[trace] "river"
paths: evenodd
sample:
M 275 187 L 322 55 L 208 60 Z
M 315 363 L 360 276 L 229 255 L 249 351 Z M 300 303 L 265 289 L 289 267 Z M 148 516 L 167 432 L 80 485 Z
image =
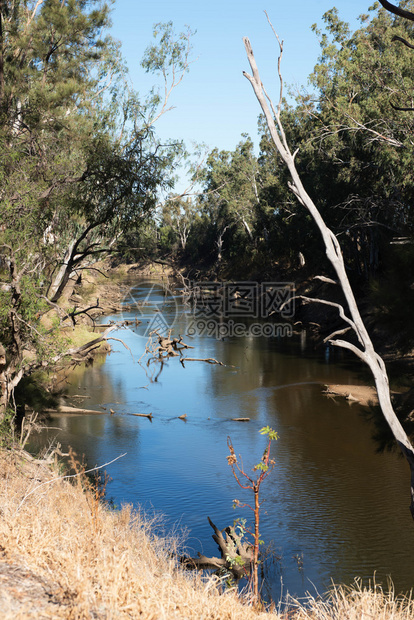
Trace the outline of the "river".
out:
M 66 389 L 68 402 L 105 413 L 101 415 L 66 415 L 52 418 L 36 442 L 36 448 L 55 438 L 65 447 L 69 445 L 92 466 L 108 462 L 123 452 L 127 455 L 106 468 L 111 478 L 106 493 L 116 506 L 129 502 L 150 514 L 163 514 L 158 530 L 164 533 L 185 531 L 187 553 L 215 555 L 217 551 L 207 519 L 208 515 L 221 530 L 239 516 L 250 521 L 253 514 L 246 508 L 233 510 L 233 499 L 249 499 L 238 487 L 226 462 L 228 435 L 248 470 L 259 460 L 266 442 L 258 431 L 267 424 L 279 432 L 279 440 L 271 447 L 276 466 L 261 488 L 263 499 L 261 533 L 266 545 L 272 545 L 274 559 L 268 562 L 264 598 L 277 600 L 287 592 L 297 596 L 323 594 L 332 582 L 351 584 L 355 577 L 386 583 L 391 575 L 397 592 L 409 590 L 414 582 L 414 528 L 409 510 L 409 470 L 404 460 L 394 453 L 379 453 L 366 407 L 322 394 L 323 383 L 356 384 L 365 382 L 359 362 L 324 347 L 314 349 L 304 331 L 290 335 L 256 336 L 250 334 L 226 337 L 223 328 L 217 337 L 188 328 L 189 317 L 173 291 L 165 297 L 163 287 L 147 281 L 132 287 L 123 316 L 106 317 L 104 321 L 139 318 L 143 323 L 116 331 L 115 336 L 125 342 L 112 341 L 113 352 L 106 356 L 99 356 L 91 366 L 74 369 Z M 185 322 L 190 335 L 183 340 L 195 348 L 185 352 L 185 357 L 212 358 L 223 362 L 223 366 L 199 361 L 187 362 L 183 368 L 178 358 L 170 358 L 155 381 L 160 365 L 146 366 L 144 359 L 139 363 L 146 341 L 145 332 L 155 318 L 174 325 L 175 333 L 183 332 Z M 152 421 L 130 413 L 153 413 Z M 232 422 L 235 417 L 249 417 L 250 422 Z

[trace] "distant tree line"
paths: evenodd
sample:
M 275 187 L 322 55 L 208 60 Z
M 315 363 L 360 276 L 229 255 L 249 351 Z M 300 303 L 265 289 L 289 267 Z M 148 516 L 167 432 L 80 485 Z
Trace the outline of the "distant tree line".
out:
M 414 23 L 388 12 L 376 2 L 360 19 L 361 27 L 353 33 L 334 8 L 323 15 L 324 28 L 312 27 L 320 42 L 321 53 L 310 79 L 310 93 L 296 92 L 293 104 L 285 103 L 281 116 L 289 144 L 297 149 L 296 162 L 299 174 L 327 224 L 339 238 L 351 280 L 370 294 L 372 302 L 380 309 L 383 319 L 389 318 L 395 329 L 407 332 L 410 308 L 414 302 L 414 217 L 414 51 L 401 41 L 414 41 Z M 245 134 L 233 152 L 211 150 L 200 174 L 202 189 L 198 195 L 167 201 L 153 222 L 152 233 L 153 245 L 161 255 L 172 256 L 186 264 L 217 275 L 268 277 L 272 274 L 299 272 L 304 276 L 318 272 L 324 263 L 325 249 L 308 214 L 297 205 L 287 185 L 287 173 L 276 152 L 265 124 L 259 119 L 260 151 L 256 157 L 251 139 Z M 406 0 L 400 4 L 414 10 L 414 2 Z

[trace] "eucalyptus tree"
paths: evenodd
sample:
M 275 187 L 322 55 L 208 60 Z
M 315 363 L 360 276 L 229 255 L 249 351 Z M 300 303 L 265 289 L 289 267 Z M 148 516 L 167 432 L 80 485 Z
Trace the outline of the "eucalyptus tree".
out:
M 177 248 L 177 250 L 183 253 L 186 249 L 188 240 L 197 218 L 197 208 L 195 203 L 191 197 L 172 196 L 165 201 L 161 207 L 161 219 L 159 227 L 161 238 L 161 244 L 168 250 Z
M 325 159 L 334 165 L 338 208 L 335 215 L 337 230 L 342 232 L 357 251 L 366 248 L 362 269 L 369 273 L 372 267 L 378 267 L 379 254 L 384 247 L 381 237 L 387 244 L 392 236 L 411 235 L 413 231 L 412 207 L 414 196 L 414 180 L 412 164 L 414 151 L 413 135 L 414 117 L 395 109 L 410 103 L 414 92 L 414 56 L 406 46 L 391 44 L 395 38 L 411 38 L 414 24 L 391 16 L 376 3 L 371 9 L 370 14 L 361 16 L 362 27 L 352 34 L 334 9 L 325 14 L 326 33 L 316 30 L 320 37 L 322 56 L 311 78 L 318 91 L 318 102 L 314 109 L 309 111 L 315 118 L 313 137 L 318 144 L 318 154 L 326 153 Z M 332 196 L 324 193 L 327 201 L 333 204 Z
M 110 23 L 109 4 L 100 0 L 3 0 L 0 4 L 0 215 L 0 341 L 5 347 L 5 362 L 0 368 L 0 415 L 4 414 L 5 408 L 22 376 L 64 354 L 65 346 L 56 335 L 57 319 L 51 322 L 42 318 L 51 307 L 57 309 L 66 287 L 78 277 L 80 270 L 108 252 L 123 232 L 143 223 L 157 204 L 160 188 L 171 188 L 175 157 L 182 144 L 159 144 L 154 131 L 154 121 L 167 110 L 165 102 L 188 68 L 191 35 L 189 31 L 176 36 L 170 23 L 155 27 L 156 43 L 148 48 L 142 64 L 147 71 L 162 72 L 166 81 L 170 75 L 169 89 L 164 98 L 153 91 L 142 99 L 127 86 L 127 77 L 119 46 L 107 33 Z
M 324 28 L 313 27 L 321 46 L 321 55 L 310 78 L 312 92 L 298 95 L 295 107 L 281 109 L 281 117 L 288 140 L 294 149 L 299 148 L 296 164 L 302 178 L 319 202 L 319 208 L 330 227 L 340 236 L 348 268 L 366 278 L 376 274 L 383 264 L 390 240 L 395 236 L 410 236 L 413 231 L 412 211 L 414 184 L 412 163 L 414 116 L 397 108 L 410 106 L 414 90 L 414 53 L 400 42 L 412 37 L 414 24 L 394 17 L 375 3 L 366 15 L 360 16 L 361 27 L 354 32 L 340 18 L 336 8 L 324 14 Z M 276 218 L 290 246 L 296 248 L 301 235 L 305 235 L 305 248 L 310 246 L 307 254 L 314 257 L 324 251 L 320 245 L 319 252 L 309 237 L 308 215 L 292 210 L 277 182 L 273 194 L 271 185 L 267 191 L 267 204 L 281 202 L 285 205 Z M 264 127 L 263 132 L 261 160 L 269 167 L 279 168 L 279 177 L 284 178 L 268 132 Z M 400 5 L 413 6 L 413 2 L 405 2 Z
M 217 263 L 221 262 L 225 248 L 225 239 L 228 239 L 227 254 L 236 253 L 240 254 L 241 249 L 254 246 L 255 236 L 256 211 L 258 206 L 261 181 L 257 159 L 254 153 L 253 142 L 247 135 L 243 135 L 241 140 L 234 151 L 219 151 L 216 147 L 209 155 L 203 170 L 199 176 L 203 190 L 199 196 L 199 208 L 209 222 L 214 239 Z

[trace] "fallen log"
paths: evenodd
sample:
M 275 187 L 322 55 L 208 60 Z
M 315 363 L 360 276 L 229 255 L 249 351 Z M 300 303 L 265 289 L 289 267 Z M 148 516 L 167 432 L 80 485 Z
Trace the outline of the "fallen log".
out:
M 49 408 L 42 410 L 48 413 L 56 416 L 68 414 L 75 414 L 96 415 L 105 415 L 105 411 L 100 411 L 74 407 L 60 405 L 58 409 Z
M 143 413 L 130 413 L 129 415 L 135 416 L 138 417 L 145 417 L 151 420 L 152 420 L 153 414 L 151 413 L 147 414 Z
M 212 536 L 213 540 L 217 543 L 221 557 L 208 557 L 199 553 L 196 558 L 191 558 L 184 556 L 180 557 L 180 562 L 187 569 L 212 570 L 229 573 L 237 580 L 250 575 L 251 562 L 253 558 L 253 546 L 247 542 L 242 541 L 242 537 L 237 533 L 235 526 L 230 526 L 220 531 L 208 516 L 208 521 L 214 532 Z

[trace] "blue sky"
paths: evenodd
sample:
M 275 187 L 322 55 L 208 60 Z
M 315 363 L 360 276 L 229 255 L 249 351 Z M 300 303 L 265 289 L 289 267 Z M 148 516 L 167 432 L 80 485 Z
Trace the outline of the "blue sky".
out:
M 275 29 L 284 41 L 284 52 L 282 70 L 284 82 L 292 86 L 305 86 L 319 55 L 319 44 L 310 26 L 314 23 L 322 24 L 322 14 L 336 5 L 342 19 L 350 23 L 352 28 L 358 27 L 357 17 L 373 3 L 366 0 L 266 0 L 262 2 L 242 0 L 168 0 L 116 0 L 112 17 L 113 24 L 112 35 L 122 42 L 123 53 L 128 65 L 131 79 L 136 90 L 145 94 L 154 83 L 154 76 L 148 76 L 139 65 L 146 48 L 152 41 L 152 24 L 173 20 L 176 31 L 183 30 L 186 24 L 197 31 L 193 39 L 193 56 L 195 60 L 184 80 L 173 95 L 171 102 L 175 107 L 157 123 L 157 133 L 163 138 L 183 139 L 189 148 L 193 141 L 228 150 L 234 149 L 244 132 L 249 133 L 257 145 L 257 120 L 259 108 L 250 85 L 241 72 L 249 69 L 242 40 L 245 35 L 250 38 L 263 81 L 268 91 L 277 99 L 278 90 L 277 71 L 277 46 L 263 10 L 267 11 Z

